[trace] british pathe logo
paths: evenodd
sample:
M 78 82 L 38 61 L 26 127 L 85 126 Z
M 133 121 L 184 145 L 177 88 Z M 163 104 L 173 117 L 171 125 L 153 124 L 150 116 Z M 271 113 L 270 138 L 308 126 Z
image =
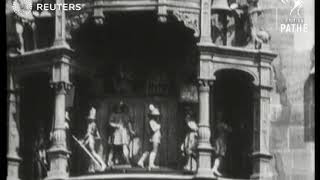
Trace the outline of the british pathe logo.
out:
M 287 5 L 291 5 L 289 6 L 293 5 L 291 8 L 290 15 L 292 15 L 292 14 L 295 10 L 297 14 L 300 18 L 300 11 L 303 6 L 303 0 L 281 0 L 282 3 Z
M 303 14 L 300 13 L 304 3 L 303 0 L 281 0 L 282 3 L 287 6 L 290 7 L 290 12 L 288 17 L 280 19 L 280 31 L 283 32 L 287 33 L 304 32 L 308 32 L 308 25 L 304 20 Z

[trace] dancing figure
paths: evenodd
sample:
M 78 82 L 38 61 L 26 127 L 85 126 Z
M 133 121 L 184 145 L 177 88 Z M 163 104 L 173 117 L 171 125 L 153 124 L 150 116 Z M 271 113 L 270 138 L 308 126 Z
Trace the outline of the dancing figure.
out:
M 149 155 L 149 162 L 148 166 L 150 169 L 153 168 L 157 168 L 159 167 L 155 165 L 155 160 L 157 156 L 161 138 L 161 131 L 160 133 L 161 126 L 159 120 L 160 113 L 158 109 L 152 104 L 150 104 L 149 107 L 150 112 L 149 115 L 149 127 L 151 130 L 151 132 L 149 142 L 147 148 L 147 149 L 143 154 L 139 160 L 137 164 L 141 167 L 144 167 L 145 160 L 146 160 Z
M 197 166 L 196 155 L 196 149 L 198 141 L 197 139 L 198 137 L 198 127 L 194 120 L 193 118 L 192 120 L 191 114 L 187 114 L 186 118 L 186 122 L 189 129 L 189 130 L 186 135 L 183 143 L 181 146 L 182 155 L 187 159 L 187 162 L 184 167 L 185 170 L 193 171 L 196 170 Z
M 213 173 L 218 176 L 222 176 L 222 175 L 219 171 L 220 165 L 222 160 L 224 159 L 227 148 L 227 137 L 230 132 L 231 132 L 231 128 L 226 124 L 222 122 L 220 122 L 217 126 L 217 137 L 215 141 L 215 151 L 217 158 L 216 156 L 212 170 Z

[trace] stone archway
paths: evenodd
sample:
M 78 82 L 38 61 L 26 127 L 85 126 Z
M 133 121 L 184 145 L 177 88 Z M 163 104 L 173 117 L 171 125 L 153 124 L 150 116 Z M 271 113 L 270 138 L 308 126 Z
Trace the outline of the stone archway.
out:
M 219 136 L 216 128 L 218 124 L 222 122 L 227 124 L 232 130 L 229 134 L 227 140 L 227 150 L 222 164 L 221 165 L 221 172 L 223 172 L 224 176 L 232 178 L 238 178 L 249 179 L 252 172 L 252 164 L 251 157 L 253 141 L 254 107 L 253 95 L 254 93 L 254 77 L 245 71 L 234 69 L 224 69 L 216 71 L 215 76 L 216 77 L 214 85 L 211 92 L 211 105 L 211 131 L 214 133 L 211 139 L 214 146 L 215 142 L 215 139 Z

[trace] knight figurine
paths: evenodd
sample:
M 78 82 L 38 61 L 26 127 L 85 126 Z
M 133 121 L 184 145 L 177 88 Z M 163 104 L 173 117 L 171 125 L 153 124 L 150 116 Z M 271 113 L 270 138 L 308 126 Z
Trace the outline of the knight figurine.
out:
M 126 108 L 125 104 L 121 101 L 116 106 L 115 110 L 110 116 L 109 120 L 109 124 L 112 128 L 112 133 L 110 137 L 109 138 L 109 143 L 111 146 L 108 156 L 108 166 L 112 166 L 115 164 L 119 164 L 120 158 L 123 156 L 126 164 L 130 164 L 129 153 L 130 153 L 129 148 L 130 139 L 135 133 L 133 129 L 131 119 L 128 113 L 129 112 L 125 112 L 125 108 Z
M 95 160 L 91 159 L 90 162 L 88 170 L 88 172 L 95 172 L 96 170 L 103 171 L 105 170 L 106 166 L 104 162 L 101 157 L 100 157 L 96 151 L 95 147 L 96 145 L 96 140 L 102 139 L 101 138 L 101 137 L 96 124 L 95 122 L 96 116 L 96 109 L 93 107 L 91 107 L 89 114 L 89 115 L 87 118 L 89 122 L 87 127 L 87 131 L 85 136 L 83 140 L 82 139 L 83 144 L 87 147 L 92 156 Z M 97 168 L 95 161 L 99 163 L 100 168 Z

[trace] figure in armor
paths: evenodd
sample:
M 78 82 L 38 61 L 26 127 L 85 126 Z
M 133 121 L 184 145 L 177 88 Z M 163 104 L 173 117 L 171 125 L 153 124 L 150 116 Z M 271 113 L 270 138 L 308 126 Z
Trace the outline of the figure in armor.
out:
M 112 133 L 108 140 L 111 147 L 109 151 L 108 158 L 108 166 L 112 166 L 115 164 L 119 164 L 121 156 L 122 157 L 123 157 L 125 161 L 126 164 L 130 164 L 129 153 L 130 153 L 129 149 L 129 145 L 131 137 L 134 136 L 135 133 L 133 129 L 131 119 L 128 112 L 124 111 L 126 107 L 122 101 L 120 101 L 118 105 L 116 105 L 115 111 L 111 114 L 109 120 L 109 124 L 112 128 Z

